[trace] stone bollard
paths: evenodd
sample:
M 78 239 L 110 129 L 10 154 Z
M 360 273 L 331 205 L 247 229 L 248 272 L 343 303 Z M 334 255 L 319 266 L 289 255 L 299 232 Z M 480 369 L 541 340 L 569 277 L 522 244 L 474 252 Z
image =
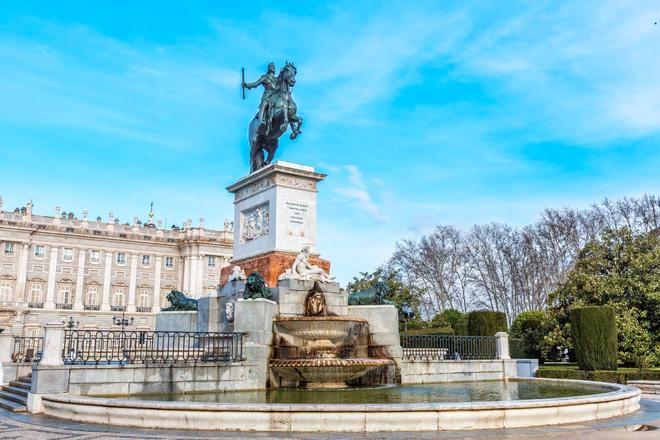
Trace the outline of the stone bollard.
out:
M 45 330 L 43 344 L 42 357 L 39 363 L 40 366 L 59 366 L 63 365 L 62 355 L 64 344 L 64 325 L 60 322 L 56 322 L 52 323 L 48 323 L 44 326 Z
M 508 333 L 504 332 L 499 332 L 495 334 L 496 340 L 496 355 L 497 359 L 507 360 L 510 359 L 509 344 L 509 337 Z

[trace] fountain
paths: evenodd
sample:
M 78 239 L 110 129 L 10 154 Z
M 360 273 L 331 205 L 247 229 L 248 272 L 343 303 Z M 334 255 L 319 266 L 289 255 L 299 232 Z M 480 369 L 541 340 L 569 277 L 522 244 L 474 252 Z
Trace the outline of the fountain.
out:
M 366 319 L 343 316 L 334 316 L 328 315 L 325 297 L 317 280 L 307 296 L 305 302 L 305 316 L 295 317 L 279 317 L 274 320 L 275 354 L 270 361 L 270 367 L 274 374 L 286 384 L 295 385 L 302 384 L 307 388 L 346 388 L 346 381 L 358 379 L 376 368 L 394 364 L 390 358 L 369 358 L 369 323 Z

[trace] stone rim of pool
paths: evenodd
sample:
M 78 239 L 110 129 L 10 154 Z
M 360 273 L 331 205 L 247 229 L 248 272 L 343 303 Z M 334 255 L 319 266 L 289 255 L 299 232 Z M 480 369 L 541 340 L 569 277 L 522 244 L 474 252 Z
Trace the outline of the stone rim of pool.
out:
M 528 380 L 603 387 L 612 391 L 582 396 L 527 400 L 451 403 L 359 404 L 306 404 L 252 403 L 238 404 L 133 400 L 120 398 L 88 397 L 65 395 L 43 395 L 41 401 L 45 414 L 76 421 L 116 425 L 176 429 L 246 431 L 355 432 L 457 430 L 523 427 L 584 422 L 627 414 L 638 410 L 641 390 L 625 385 L 573 380 L 533 378 Z

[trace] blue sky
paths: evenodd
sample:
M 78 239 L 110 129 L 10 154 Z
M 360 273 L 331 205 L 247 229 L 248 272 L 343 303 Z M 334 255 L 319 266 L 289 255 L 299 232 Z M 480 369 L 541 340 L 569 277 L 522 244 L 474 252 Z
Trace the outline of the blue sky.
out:
M 388 258 L 397 240 L 429 232 L 435 224 L 453 224 L 462 228 L 489 221 L 528 224 L 544 207 L 582 207 L 606 197 L 657 193 L 660 186 L 660 29 L 660 1 L 503 2 L 281 2 L 250 2 L 249 6 L 222 2 L 114 2 L 110 3 L 2 1 L 0 13 L 0 193 L 9 209 L 33 199 L 37 213 L 51 213 L 56 205 L 79 214 L 85 207 L 93 217 L 113 211 L 122 221 L 145 216 L 151 199 L 159 216 L 173 223 L 204 217 L 208 226 L 219 227 L 233 212 L 232 199 L 224 188 L 248 171 L 247 123 L 258 106 L 259 92 L 252 91 L 244 102 L 240 95 L 240 68 L 245 66 L 248 79 L 255 79 L 271 60 L 279 67 L 289 59 L 299 68 L 294 98 L 305 121 L 302 136 L 293 142 L 283 138 L 277 158 L 312 165 L 329 174 L 319 191 L 319 249 L 343 283 L 362 270 L 370 270 Z

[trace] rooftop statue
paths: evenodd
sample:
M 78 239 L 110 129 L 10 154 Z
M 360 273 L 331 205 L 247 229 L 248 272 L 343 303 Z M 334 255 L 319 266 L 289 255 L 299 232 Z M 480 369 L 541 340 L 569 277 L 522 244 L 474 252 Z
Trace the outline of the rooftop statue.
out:
M 259 77 L 256 81 L 248 83 L 243 80 L 242 84 L 243 90 L 264 86 L 264 91 L 260 103 L 258 112 L 249 124 L 250 160 L 251 165 L 250 172 L 253 172 L 271 163 L 277 150 L 279 137 L 284 134 L 290 125 L 291 130 L 290 139 L 294 141 L 301 132 L 302 118 L 297 115 L 297 107 L 291 95 L 296 81 L 297 70 L 293 64 L 287 62 L 276 77 L 275 74 L 275 64 L 269 63 L 267 72 Z
M 320 267 L 312 264 L 309 261 L 310 246 L 305 246 L 296 258 L 291 268 L 287 270 L 277 278 L 280 280 L 293 279 L 306 281 L 311 280 L 311 281 L 332 282 L 333 278 Z

